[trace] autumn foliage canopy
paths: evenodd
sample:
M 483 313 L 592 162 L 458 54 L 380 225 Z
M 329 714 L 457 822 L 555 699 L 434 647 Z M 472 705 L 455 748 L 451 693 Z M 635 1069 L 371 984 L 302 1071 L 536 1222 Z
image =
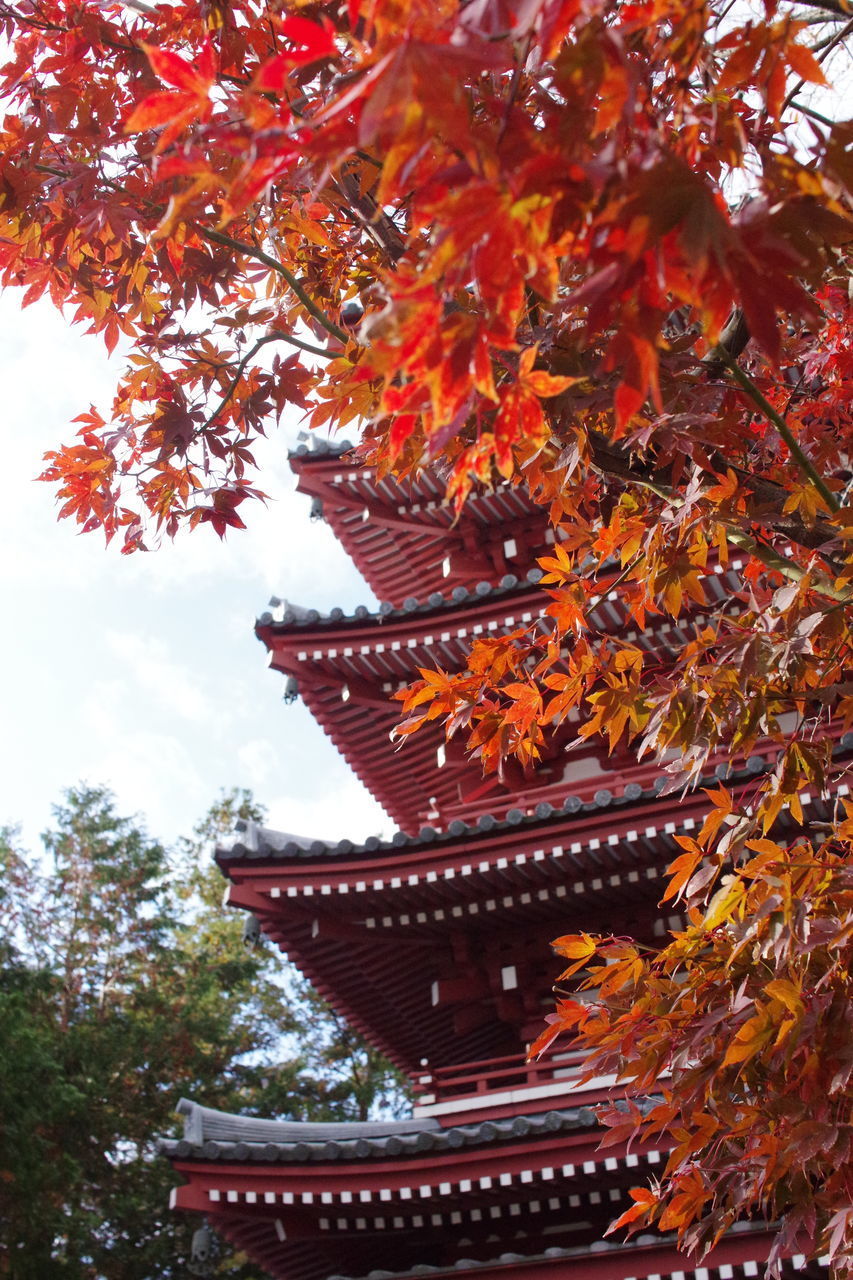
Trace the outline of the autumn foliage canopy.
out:
M 850 270 L 853 123 L 844 120 L 852 18 L 847 0 L 748 3 L 744 0 L 179 0 L 175 1 L 2 0 L 4 118 L 0 151 L 0 275 L 30 302 L 44 295 L 126 357 L 110 413 L 83 412 L 76 437 L 46 459 L 65 516 L 136 551 L 184 526 L 241 527 L 245 501 L 260 497 L 252 444 L 293 408 L 324 432 L 360 423 L 365 458 L 403 474 L 426 464 L 443 470 L 451 503 L 462 504 L 473 486 L 525 483 L 559 530 L 545 570 L 542 618 L 508 636 L 479 639 L 465 672 L 430 672 L 404 696 L 402 736 L 439 717 L 491 771 L 513 755 L 528 767 L 564 726 L 661 761 L 675 793 L 760 745 L 778 747 L 777 765 L 746 790 L 709 789 L 707 821 L 672 866 L 667 898 L 686 909 L 686 926 L 654 953 L 626 939 L 567 935 L 554 945 L 568 962 L 557 1011 L 539 1046 L 568 1031 L 591 1050 L 591 1071 L 616 1070 L 635 1102 L 609 1116 L 614 1135 L 667 1133 L 676 1143 L 658 1185 L 639 1190 L 622 1226 L 658 1225 L 701 1253 L 735 1219 L 758 1214 L 780 1223 L 776 1253 L 828 1254 L 838 1277 L 853 1268 L 850 969 L 853 952 L 853 817 L 835 744 L 853 727 L 853 448 Z M 617 590 L 639 630 L 679 624 L 675 662 L 592 625 L 591 602 Z M 734 557 L 742 563 L 742 590 L 712 608 L 702 581 Z M 803 816 L 806 791 L 835 796 L 835 821 L 818 831 Z

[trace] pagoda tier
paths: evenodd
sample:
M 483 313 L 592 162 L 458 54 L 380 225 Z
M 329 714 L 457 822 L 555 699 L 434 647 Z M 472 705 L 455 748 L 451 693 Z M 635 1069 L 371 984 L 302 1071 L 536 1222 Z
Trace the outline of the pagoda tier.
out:
M 301 445 L 289 458 L 300 492 L 313 498 L 312 517 L 324 518 L 378 598 L 402 607 L 406 598 L 497 579 L 509 572 L 524 572 L 555 538 L 544 509 L 532 502 L 524 488 L 505 484 L 491 491 L 472 495 L 458 519 L 444 497 L 445 487 L 439 477 L 426 472 L 405 483 L 389 475 L 380 479 L 374 470 L 348 460 L 349 442 L 337 445 L 315 440 L 313 449 Z
M 455 818 L 470 819 L 484 813 L 504 814 L 511 806 L 529 808 L 541 801 L 561 802 L 569 788 L 586 800 L 601 786 L 642 780 L 649 772 L 629 753 L 607 758 L 605 745 L 597 739 L 566 755 L 565 746 L 576 738 L 576 725 L 569 719 L 554 736 L 538 767 L 525 770 L 510 760 L 502 776 L 483 777 L 479 764 L 468 760 L 462 741 L 447 743 L 440 725 L 427 725 L 400 746 L 390 738 L 402 711 L 392 694 L 419 677 L 419 669 L 464 670 L 471 643 L 479 636 L 504 634 L 541 618 L 547 598 L 537 583 L 541 573 L 533 569 L 524 580 L 507 574 L 496 587 L 483 583 L 471 592 L 459 586 L 448 597 L 435 592 L 422 603 L 412 599 L 400 610 L 385 605 L 376 615 L 363 608 L 350 617 L 337 608 L 327 616 L 280 601 L 257 621 L 256 632 L 269 651 L 270 666 L 288 676 L 291 696 L 298 693 L 348 763 L 401 829 L 414 833 L 426 821 L 445 826 Z M 625 603 L 612 591 L 590 607 L 591 624 L 605 632 L 622 635 L 664 663 L 672 662 L 701 616 L 695 611 L 677 622 L 654 617 L 643 634 L 631 629 Z M 703 583 L 710 602 L 716 603 L 741 588 L 738 560 L 727 569 L 708 574 Z
M 660 1171 L 665 1154 L 655 1149 L 616 1145 L 601 1154 L 592 1111 L 583 1107 L 444 1128 L 420 1120 L 395 1124 L 298 1124 L 231 1116 L 184 1102 L 186 1137 L 161 1143 L 161 1147 L 188 1181 L 174 1193 L 174 1207 L 203 1212 L 218 1230 L 274 1275 L 294 1280 L 343 1280 L 340 1274 L 373 1280 L 430 1275 L 487 1280 L 617 1280 L 671 1276 L 675 1280 L 733 1280 L 758 1275 L 772 1240 L 767 1230 L 747 1227 L 728 1236 L 699 1269 L 693 1269 L 668 1236 L 641 1237 L 635 1244 L 611 1246 L 601 1240 L 610 1219 L 630 1205 L 629 1188 Z M 783 1274 L 819 1277 L 821 1268 L 803 1269 L 803 1259 L 793 1259 Z
M 474 825 L 455 820 L 443 833 L 427 827 L 415 838 L 399 832 L 389 841 L 310 843 L 248 824 L 216 856 L 230 882 L 226 901 L 255 913 L 265 933 L 291 957 L 331 1004 L 410 1076 L 434 1075 L 421 1083 L 431 1094 L 431 1115 L 507 1106 L 506 1089 L 535 1107 L 568 1084 L 572 1072 L 563 1062 L 524 1068 L 520 1060 L 524 1047 L 542 1028 L 544 1015 L 553 1007 L 552 985 L 560 966 L 550 953 L 550 939 L 579 925 L 592 932 L 630 934 L 650 943 L 681 921 L 658 908 L 665 869 L 680 851 L 675 837 L 697 832 L 709 802 L 700 789 L 676 801 L 660 794 L 662 777 L 616 790 L 600 790 L 591 801 L 570 795 L 559 810 L 543 803 L 531 817 L 516 808 L 503 820 L 483 815 Z M 726 780 L 736 795 L 749 791 L 774 761 L 756 756 Z M 813 820 L 829 820 L 834 801 L 813 798 L 808 803 Z M 486 1064 L 502 1057 L 511 1060 L 488 1081 Z M 851 756 L 852 734 L 835 747 L 838 758 Z M 779 820 L 795 829 L 789 813 Z

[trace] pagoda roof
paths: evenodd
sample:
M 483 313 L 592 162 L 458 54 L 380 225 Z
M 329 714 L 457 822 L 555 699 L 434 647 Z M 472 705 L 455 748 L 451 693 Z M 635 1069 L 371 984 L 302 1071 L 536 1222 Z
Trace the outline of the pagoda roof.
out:
M 216 860 L 224 870 L 236 862 L 315 863 L 318 871 L 332 859 L 363 859 L 374 862 L 405 850 L 427 852 L 439 859 L 444 846 L 451 846 L 462 840 L 479 839 L 493 843 L 495 836 L 506 833 L 522 840 L 532 829 L 538 833 L 544 824 L 563 825 L 569 817 L 598 815 L 605 810 L 616 810 L 660 797 L 670 779 L 659 772 L 649 786 L 634 782 L 613 790 L 601 786 L 587 801 L 572 793 L 559 804 L 539 801 L 532 809 L 512 808 L 502 816 L 486 813 L 469 822 L 454 818 L 444 829 L 424 824 L 416 835 L 399 829 L 388 839 L 370 835 L 363 841 L 348 840 L 326 841 L 284 833 L 248 820 L 236 822 L 233 837 L 216 845 Z M 754 755 L 741 767 L 734 769 L 723 766 L 712 776 L 700 779 L 697 788 L 714 785 L 723 779 L 736 784 L 766 772 L 772 763 L 763 756 Z M 845 751 L 853 746 L 853 733 L 845 735 Z M 671 805 L 673 800 L 664 798 L 664 803 Z
M 315 433 L 308 437 L 307 443 L 304 437 L 296 447 L 288 453 L 288 458 L 292 464 L 294 460 L 306 458 L 310 461 L 334 459 L 346 459 L 357 446 L 348 439 L 334 440 L 321 437 Z
M 400 829 L 387 839 L 372 835 L 361 841 L 343 839 L 328 841 L 286 833 L 248 820 L 237 820 L 232 837 L 217 843 L 215 857 L 226 876 L 233 864 L 271 863 L 296 866 L 313 864 L 312 876 L 319 874 L 334 861 L 366 860 L 377 866 L 390 857 L 406 859 L 405 851 L 430 854 L 430 861 L 443 858 L 442 849 L 473 839 L 492 845 L 498 835 L 509 834 L 517 841 L 524 841 L 534 831 L 537 836 L 549 827 L 596 818 L 608 810 L 617 818 L 620 810 L 631 809 L 631 822 L 642 820 L 632 812 L 636 806 L 658 801 L 658 807 L 677 807 L 677 817 L 683 813 L 685 806 L 708 807 L 702 791 L 723 781 L 731 787 L 744 784 L 773 769 L 778 754 L 773 748 L 736 765 L 719 764 L 713 773 L 700 777 L 694 787 L 683 793 L 666 793 L 671 779 L 664 771 L 650 772 L 648 783 L 631 782 L 611 788 L 600 785 L 588 799 L 570 793 L 559 803 L 543 801 L 528 809 L 515 806 L 501 816 L 487 812 L 470 821 L 455 818 L 444 828 L 424 824 L 416 835 Z M 853 732 L 844 733 L 832 746 L 832 759 L 842 761 L 853 755 Z M 355 867 L 357 874 L 364 874 L 365 867 Z
M 646 775 L 649 767 L 607 758 L 602 743 L 590 742 L 567 758 L 555 741 L 552 758 L 525 775 L 510 762 L 501 781 L 495 774 L 484 780 L 477 764 L 469 761 L 459 743 L 446 744 L 442 725 L 427 724 L 400 749 L 390 739 L 402 713 L 393 692 L 417 678 L 420 669 L 465 670 L 472 640 L 481 635 L 499 635 L 543 617 L 546 598 L 537 584 L 541 571 L 533 569 L 524 581 L 507 574 L 496 587 L 484 581 L 473 589 L 457 588 L 448 596 L 435 592 L 423 600 L 411 597 L 399 609 L 387 603 L 375 614 L 363 607 L 349 616 L 339 608 L 325 615 L 281 602 L 259 619 L 255 630 L 270 652 L 270 665 L 293 679 L 306 705 L 354 771 L 400 827 L 413 832 L 434 815 L 444 823 L 453 817 L 493 811 L 503 796 L 508 810 L 516 797 L 528 806 L 538 799 L 554 800 L 553 791 L 565 793 L 564 770 L 578 771 L 577 762 L 590 756 L 605 760 L 585 789 L 590 793 L 603 783 L 605 773 L 614 773 L 623 783 Z M 674 622 L 659 616 L 647 632 L 630 631 L 628 610 L 617 591 L 607 591 L 590 605 L 591 621 L 599 629 L 621 633 L 663 661 L 672 660 L 687 642 L 700 612 Z M 706 587 L 709 598 L 715 601 L 741 588 L 737 561 L 730 568 L 707 576 Z M 562 732 L 573 732 L 568 722 Z
M 599 1239 L 611 1217 L 630 1203 L 628 1189 L 640 1177 L 661 1168 L 665 1151 L 640 1143 L 629 1154 L 625 1142 L 599 1152 L 601 1132 L 591 1108 L 571 1107 L 541 1115 L 517 1115 L 509 1121 L 459 1125 L 443 1129 L 349 1141 L 293 1143 L 287 1132 L 283 1143 L 246 1143 L 241 1117 L 220 1117 L 235 1142 L 210 1139 L 200 1147 L 185 1139 L 161 1141 L 160 1148 L 189 1182 L 175 1192 L 174 1207 L 205 1212 L 224 1233 L 276 1276 L 308 1280 L 338 1271 L 344 1258 L 356 1274 L 368 1271 L 381 1255 L 387 1267 L 402 1271 L 425 1262 L 450 1265 L 468 1249 L 491 1254 L 495 1229 L 513 1238 L 521 1226 L 530 1245 L 578 1244 Z
M 589 1245 L 566 1248 L 553 1246 L 535 1254 L 506 1251 L 489 1258 L 461 1258 L 447 1267 L 421 1263 L 404 1271 L 375 1268 L 358 1277 L 336 1273 L 327 1280 L 415 1280 L 419 1277 L 457 1277 L 461 1274 L 486 1274 L 513 1280 L 519 1275 L 526 1277 L 528 1268 L 539 1277 L 557 1273 L 561 1279 L 581 1274 L 586 1280 L 630 1276 L 635 1280 L 646 1276 L 691 1278 L 709 1280 L 748 1280 L 759 1275 L 759 1265 L 764 1262 L 768 1250 L 760 1248 L 769 1240 L 766 1230 L 749 1223 L 737 1223 L 731 1227 L 711 1258 L 704 1259 L 701 1266 L 691 1267 L 684 1257 L 673 1257 L 678 1247 L 675 1233 L 642 1234 L 628 1242 L 596 1241 Z M 781 1280 L 796 1276 L 809 1280 L 822 1280 L 827 1274 L 827 1267 L 800 1254 L 781 1263 Z M 677 1266 L 677 1270 L 668 1272 L 662 1264 L 662 1254 L 669 1254 L 669 1261 Z M 750 1244 L 758 1245 L 753 1258 L 742 1256 L 751 1253 Z M 740 1261 L 727 1262 L 729 1257 Z
M 356 1139 L 317 1139 L 295 1144 L 287 1121 L 280 1131 L 283 1142 L 248 1140 L 262 1135 L 239 1118 L 201 1108 L 201 1132 L 217 1132 L 200 1146 L 193 1139 L 163 1140 L 159 1146 L 188 1182 L 174 1193 L 175 1208 L 205 1212 L 216 1227 L 276 1277 L 292 1280 L 330 1280 L 345 1265 L 353 1276 L 380 1278 L 376 1260 L 384 1262 L 381 1278 L 470 1273 L 521 1280 L 543 1275 L 611 1280 L 691 1272 L 690 1263 L 667 1236 L 645 1236 L 625 1246 L 600 1241 L 608 1222 L 630 1204 L 629 1187 L 661 1170 L 666 1152 L 640 1143 L 629 1152 L 624 1141 L 599 1151 L 601 1132 L 588 1108 L 568 1108 L 539 1115 L 517 1115 L 513 1120 Z M 773 1234 L 756 1224 L 733 1231 L 703 1264 L 705 1268 L 765 1259 Z M 182 1105 L 190 1125 L 200 1123 L 194 1103 Z
M 403 622 L 411 635 L 422 629 L 434 629 L 437 620 L 446 612 L 467 611 L 473 606 L 491 621 L 490 613 L 493 608 L 499 613 L 503 604 L 527 597 L 541 605 L 532 616 L 543 616 L 548 597 L 538 586 L 545 574 L 540 568 L 531 567 L 523 574 L 508 571 L 495 581 L 484 579 L 472 585 L 447 586 L 425 593 L 423 580 L 418 581 L 420 590 L 397 602 L 383 601 L 375 611 L 360 605 L 350 613 L 338 606 L 325 612 L 275 597 L 270 600 L 271 609 L 259 615 L 257 627 L 274 627 L 278 631 L 342 631 L 364 625 L 386 627 L 391 622 Z M 619 591 L 608 589 L 604 578 L 602 592 L 591 596 L 588 616 L 593 628 L 607 632 L 629 633 L 642 648 L 644 639 L 658 647 L 662 638 L 671 633 L 678 648 L 684 643 L 685 635 L 678 632 L 702 619 L 702 609 L 693 605 L 678 619 L 650 614 L 647 630 L 643 635 L 631 630 L 630 614 Z M 741 560 L 733 560 L 729 566 L 718 565 L 701 580 L 708 594 L 708 606 L 714 606 L 742 589 Z M 519 625 L 519 620 L 514 617 L 508 626 Z M 615 566 L 610 580 L 617 576 Z
M 402 712 L 392 693 L 418 675 L 418 667 L 464 668 L 471 639 L 480 632 L 498 632 L 533 621 L 541 610 L 543 597 L 535 583 L 508 575 L 497 588 L 483 582 L 473 592 L 459 587 L 447 598 L 435 593 L 425 601 L 409 600 L 399 609 L 387 604 L 374 614 L 363 607 L 350 616 L 335 608 L 326 616 L 281 602 L 257 621 L 256 633 L 269 650 L 272 667 L 296 679 L 302 699 L 349 765 L 400 827 L 416 831 L 427 814 L 430 799 L 435 796 L 439 811 L 458 801 L 458 780 L 455 769 L 442 771 L 435 762 L 445 736 L 440 726 L 432 724 L 418 734 L 401 755 L 389 738 Z M 479 781 L 479 770 L 468 766 L 464 771 L 472 782 Z
M 458 586 L 442 591 L 436 590 L 425 596 L 407 596 L 399 605 L 384 600 L 376 611 L 359 605 L 350 614 L 337 606 L 326 613 L 275 597 L 270 600 L 271 611 L 264 612 L 258 619 L 258 627 L 272 626 L 279 630 L 330 631 L 368 625 L 387 626 L 388 622 L 404 621 L 409 631 L 417 629 L 410 624 L 424 620 L 428 622 L 441 612 L 501 601 L 507 596 L 530 595 L 544 575 L 542 570 L 532 567 L 523 578 L 507 572 L 496 584 L 484 579 L 472 587 Z M 543 598 L 540 591 L 534 597 L 541 602 Z
M 519 1052 L 550 1006 L 550 988 L 558 969 L 547 944 L 582 914 L 584 929 L 605 933 L 630 928 L 649 941 L 681 923 L 658 910 L 664 868 L 680 852 L 676 836 L 698 831 L 709 804 L 701 788 L 680 797 L 662 794 L 663 775 L 644 788 L 632 783 L 619 793 L 601 788 L 590 802 L 571 795 L 560 809 L 542 803 L 529 815 L 515 808 L 502 820 L 485 816 L 470 824 L 455 820 L 444 832 L 426 827 L 417 838 L 400 832 L 389 840 L 299 842 L 266 828 L 245 823 L 215 856 L 232 883 L 226 901 L 254 912 L 268 936 L 287 952 L 319 990 L 363 1035 L 412 1076 L 427 1055 L 432 1069 Z M 740 770 L 719 770 L 734 791 L 747 788 L 774 765 L 775 752 L 750 758 Z M 835 799 L 802 797 L 813 820 L 829 819 Z M 835 745 L 836 759 L 851 756 L 853 733 Z M 779 819 L 792 836 L 798 828 L 786 810 Z M 512 989 L 501 985 L 508 966 L 513 970 Z M 466 985 L 452 980 L 460 970 L 468 975 Z M 701 780 L 704 786 L 716 785 L 717 774 Z
M 557 1110 L 500 1121 L 487 1120 L 444 1128 L 433 1118 L 417 1118 L 388 1122 L 313 1122 L 266 1120 L 214 1110 L 182 1098 L 176 1108 L 185 1118 L 185 1133 L 182 1139 L 160 1139 L 160 1152 L 174 1159 L 234 1163 L 344 1162 L 381 1159 L 421 1159 L 427 1152 L 435 1154 L 563 1132 L 592 1129 L 597 1125 L 594 1110 L 586 1106 Z
M 504 485 L 472 494 L 458 517 L 445 498 L 445 483 L 437 473 L 428 470 L 402 481 L 391 475 L 381 476 L 348 455 L 352 447 L 348 441 L 330 442 L 315 438 L 290 454 L 290 464 L 298 479 L 298 490 L 314 498 L 313 517 L 323 517 L 378 597 L 400 605 L 407 595 L 499 578 L 507 570 L 529 565 L 554 539 L 545 509 L 532 501 L 523 486 Z
M 534 985 L 549 988 L 556 971 L 547 944 L 561 929 L 572 902 L 606 926 L 608 913 L 619 903 L 624 915 L 655 914 L 661 868 L 674 854 L 671 802 L 648 792 L 645 817 L 640 816 L 634 787 L 610 804 L 604 793 L 587 806 L 571 796 L 564 810 L 542 805 L 533 820 L 514 809 L 504 822 L 482 817 L 476 825 L 454 822 L 445 833 L 426 827 L 417 838 L 399 832 L 389 841 L 298 842 L 268 829 L 244 823 L 231 842 L 216 849 L 217 862 L 232 882 L 226 900 L 253 911 L 265 931 L 351 1024 L 411 1075 L 425 1056 L 438 1065 L 520 1052 L 523 1044 L 515 1011 L 511 1025 L 493 1011 L 476 1024 L 460 1030 L 454 1004 L 436 1003 L 432 993 L 455 965 L 450 956 L 465 934 L 479 939 L 475 949 L 505 948 L 504 936 L 511 925 L 514 945 L 523 947 L 529 935 L 544 972 Z M 500 993 L 486 991 L 486 975 L 479 975 L 482 989 L 472 990 L 471 1002 L 500 1000 Z M 540 1020 L 546 1011 L 538 1005 L 527 1019 Z M 706 804 L 703 796 L 693 798 L 696 813 Z M 498 972 L 513 960 L 508 954 L 496 966 Z M 471 972 L 481 966 L 471 957 Z

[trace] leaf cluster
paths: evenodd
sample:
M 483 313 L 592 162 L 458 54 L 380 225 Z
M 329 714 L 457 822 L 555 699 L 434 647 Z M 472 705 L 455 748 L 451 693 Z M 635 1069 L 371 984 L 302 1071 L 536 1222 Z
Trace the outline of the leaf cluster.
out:
M 815 847 L 805 839 L 785 847 L 765 838 L 747 839 L 730 871 L 723 875 L 710 900 L 689 908 L 687 925 L 657 951 L 621 939 L 568 936 L 555 941 L 554 950 L 572 961 L 560 979 L 574 978 L 579 995 L 560 1000 L 551 1024 L 531 1050 L 538 1054 L 562 1031 L 575 1035 L 575 1045 L 589 1049 L 586 1073 L 616 1072 L 630 1099 L 606 1107 L 601 1118 L 610 1129 L 603 1145 L 643 1140 L 669 1147 L 668 1161 L 655 1187 L 633 1191 L 634 1204 L 609 1230 L 655 1222 L 692 1251 L 707 1252 L 734 1221 L 759 1215 L 780 1225 L 768 1266 L 777 1275 L 780 1261 L 795 1250 L 828 1257 L 834 1275 L 848 1274 L 851 1260 L 847 1213 L 853 1134 L 850 1081 L 853 1070 L 853 1038 L 849 1018 L 853 932 L 853 877 L 847 838 Z M 699 849 L 691 848 L 674 863 L 667 895 L 702 899 Z M 641 1107 L 638 1100 L 651 1095 L 659 1100 Z

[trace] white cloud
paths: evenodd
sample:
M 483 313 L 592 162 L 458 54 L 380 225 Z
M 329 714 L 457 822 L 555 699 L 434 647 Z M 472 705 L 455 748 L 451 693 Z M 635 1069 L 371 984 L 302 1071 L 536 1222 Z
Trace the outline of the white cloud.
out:
M 264 798 L 269 810 L 268 823 L 274 828 L 300 836 L 333 841 L 345 838 L 360 841 L 371 835 L 380 835 L 386 839 L 394 831 L 395 825 L 357 779 L 349 774 L 345 766 L 340 770 L 329 769 L 325 775 L 322 794 L 313 796 L 294 794 L 268 794 Z
M 135 701 L 140 694 L 144 694 L 164 718 L 177 716 L 200 725 L 216 723 L 218 710 L 199 685 L 194 670 L 189 664 L 177 661 L 169 653 L 165 642 L 156 636 L 143 636 L 115 631 L 108 631 L 105 638 L 106 644 L 123 672 L 126 680 L 125 693 L 130 692 Z
M 242 775 L 251 779 L 249 786 L 259 798 L 262 794 L 261 788 L 274 781 L 277 772 L 276 765 L 279 755 L 276 746 L 267 738 L 253 738 L 244 742 L 236 749 L 235 758 Z
M 188 834 L 194 821 L 203 814 L 215 796 L 189 748 L 174 735 L 135 729 L 103 740 L 100 754 L 93 750 L 83 773 L 89 781 L 106 784 L 115 794 L 119 813 L 141 813 L 151 835 L 162 838 L 173 838 L 175 812 L 195 815 L 182 828 Z

